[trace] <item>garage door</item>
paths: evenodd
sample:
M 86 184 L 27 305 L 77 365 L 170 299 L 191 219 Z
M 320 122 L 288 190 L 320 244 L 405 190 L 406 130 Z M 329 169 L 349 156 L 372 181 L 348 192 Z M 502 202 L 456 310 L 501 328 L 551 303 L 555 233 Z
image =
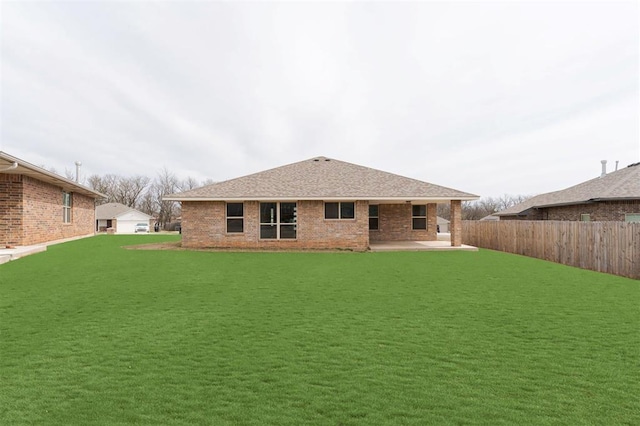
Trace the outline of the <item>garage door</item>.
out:
M 120 234 L 130 234 L 134 233 L 135 229 L 135 225 L 139 222 L 137 221 L 118 220 L 117 223 L 117 233 Z

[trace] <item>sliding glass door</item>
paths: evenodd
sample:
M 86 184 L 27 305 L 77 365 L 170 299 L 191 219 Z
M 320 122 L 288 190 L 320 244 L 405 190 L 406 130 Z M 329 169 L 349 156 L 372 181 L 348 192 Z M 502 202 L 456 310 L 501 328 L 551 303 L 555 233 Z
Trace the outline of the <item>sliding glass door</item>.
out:
M 294 202 L 265 202 L 260 204 L 260 239 L 295 239 L 297 235 L 297 204 Z

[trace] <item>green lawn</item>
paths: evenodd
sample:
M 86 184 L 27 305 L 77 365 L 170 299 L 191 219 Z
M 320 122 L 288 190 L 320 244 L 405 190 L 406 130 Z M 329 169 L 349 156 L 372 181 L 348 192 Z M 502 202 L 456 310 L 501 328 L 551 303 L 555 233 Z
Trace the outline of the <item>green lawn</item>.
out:
M 0 266 L 0 424 L 121 425 L 128 424 L 367 425 L 390 424 L 536 424 L 640 424 L 640 282 L 499 252 L 311 253 L 248 253 L 124 250 L 123 245 L 177 237 L 174 236 L 102 236 L 49 247 L 48 251 Z

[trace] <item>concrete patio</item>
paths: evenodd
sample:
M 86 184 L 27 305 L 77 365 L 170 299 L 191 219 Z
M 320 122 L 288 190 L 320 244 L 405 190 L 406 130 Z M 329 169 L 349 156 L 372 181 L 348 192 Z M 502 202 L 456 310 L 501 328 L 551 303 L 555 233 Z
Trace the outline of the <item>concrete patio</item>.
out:
M 371 242 L 370 245 L 370 249 L 372 252 L 395 251 L 478 251 L 477 247 L 467 245 L 463 245 L 455 247 L 451 245 L 450 241 L 438 240 L 440 241 L 393 241 Z
M 0 248 L 0 265 L 11 261 L 16 260 L 22 257 L 37 253 L 42 252 L 47 250 L 47 246 L 66 242 L 89 237 L 94 235 L 93 233 L 86 235 L 63 239 L 56 240 L 40 244 L 25 246 L 17 246 L 10 248 Z
M 33 245 L 31 246 L 20 246 L 13 248 L 0 248 L 0 264 L 6 263 L 10 261 L 15 260 L 28 255 L 40 252 L 46 251 L 47 248 L 46 245 Z

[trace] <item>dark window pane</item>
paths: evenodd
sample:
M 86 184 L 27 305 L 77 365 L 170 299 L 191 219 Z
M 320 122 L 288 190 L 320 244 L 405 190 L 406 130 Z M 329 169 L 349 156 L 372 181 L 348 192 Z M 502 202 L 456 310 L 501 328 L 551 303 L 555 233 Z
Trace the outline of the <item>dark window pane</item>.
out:
M 426 216 L 426 205 L 413 205 L 412 208 L 412 215 L 415 216 Z
M 413 229 L 416 230 L 422 230 L 426 229 L 426 219 L 424 218 L 413 218 Z
M 369 221 L 369 230 L 378 230 L 378 218 L 371 218 L 370 216 Z
M 242 233 L 243 231 L 243 219 L 227 219 L 227 232 L 230 233 Z
M 378 211 L 378 205 L 369 205 L 369 216 L 372 217 L 377 217 L 379 216 Z
M 283 239 L 295 239 L 296 237 L 296 229 L 297 225 L 281 225 L 280 230 L 280 238 Z
M 338 207 L 339 203 L 325 203 L 325 219 L 337 219 L 339 218 L 338 213 Z
M 260 228 L 260 238 L 263 239 L 276 239 L 277 237 L 277 226 L 275 225 L 261 225 Z
M 266 223 L 270 224 L 272 223 L 276 223 L 277 219 L 276 203 L 260 203 L 260 223 Z
M 243 203 L 227 203 L 227 216 L 230 217 L 243 217 Z
M 354 203 L 352 202 L 343 203 L 345 202 L 341 203 L 340 204 L 340 218 L 343 219 L 353 219 L 355 216 L 355 210 Z
M 296 208 L 296 203 L 280 203 L 280 223 L 296 223 L 296 215 L 297 217 Z

